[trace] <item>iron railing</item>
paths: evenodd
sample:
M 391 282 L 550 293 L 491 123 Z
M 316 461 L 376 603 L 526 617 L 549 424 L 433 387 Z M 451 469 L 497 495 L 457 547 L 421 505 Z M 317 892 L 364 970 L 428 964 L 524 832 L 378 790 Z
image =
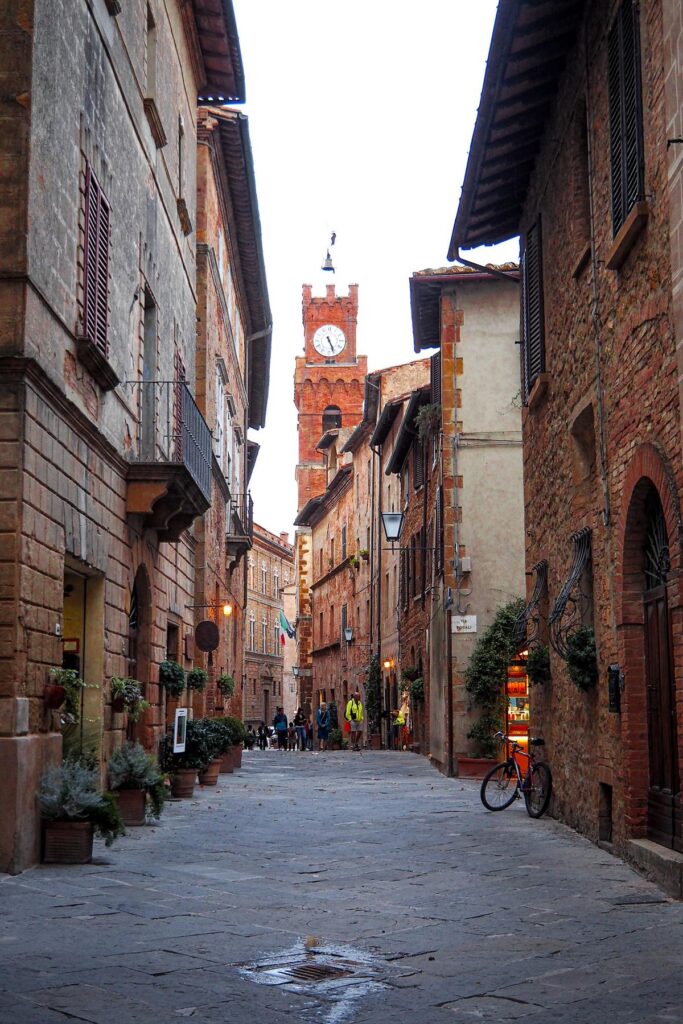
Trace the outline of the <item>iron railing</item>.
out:
M 131 450 L 130 460 L 139 463 L 154 463 L 165 462 L 183 465 L 205 498 L 210 502 L 211 496 L 212 464 L 212 438 L 210 429 L 195 402 L 186 382 L 178 380 L 174 381 L 143 381 L 127 382 L 126 387 L 130 387 L 137 398 L 139 424 L 138 437 Z
M 250 493 L 240 495 L 232 495 L 230 501 L 230 513 L 227 530 L 228 536 L 242 538 L 247 538 L 251 543 L 253 539 L 253 500 Z

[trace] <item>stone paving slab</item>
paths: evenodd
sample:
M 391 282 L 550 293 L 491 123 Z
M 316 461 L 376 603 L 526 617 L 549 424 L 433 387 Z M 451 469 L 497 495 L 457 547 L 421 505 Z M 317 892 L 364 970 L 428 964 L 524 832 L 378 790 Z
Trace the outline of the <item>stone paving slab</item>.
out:
M 498 815 L 483 810 L 476 782 L 443 779 L 419 756 L 394 753 L 281 754 L 270 751 L 245 753 L 243 769 L 189 800 L 169 803 L 159 824 L 132 830 L 109 850 L 98 844 L 91 866 L 41 866 L 16 877 L 0 876 L 0 1024 L 48 1024 L 77 1020 L 99 1024 L 183 1021 L 266 1024 L 296 1020 L 307 1024 L 431 1024 L 520 1021 L 531 1024 L 683 1024 L 683 909 L 628 866 L 552 820 L 532 821 L 518 804 Z M 328 962 L 342 972 L 326 980 L 289 977 L 290 969 L 322 968 Z M 284 964 L 282 976 L 269 976 L 268 963 Z

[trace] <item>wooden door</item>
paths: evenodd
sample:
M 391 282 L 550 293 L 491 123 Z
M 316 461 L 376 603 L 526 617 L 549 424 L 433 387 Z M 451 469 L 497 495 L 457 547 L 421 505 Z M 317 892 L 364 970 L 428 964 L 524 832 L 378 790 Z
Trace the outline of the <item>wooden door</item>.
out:
M 656 842 L 683 853 L 683 836 L 677 743 L 675 692 L 671 647 L 671 635 L 667 604 L 666 587 L 661 585 L 644 593 L 649 771 L 648 804 L 648 836 Z

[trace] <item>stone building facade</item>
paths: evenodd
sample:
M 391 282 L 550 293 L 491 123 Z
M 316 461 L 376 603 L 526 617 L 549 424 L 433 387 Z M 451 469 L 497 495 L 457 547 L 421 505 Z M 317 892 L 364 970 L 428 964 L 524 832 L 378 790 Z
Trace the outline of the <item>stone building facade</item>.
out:
M 668 872 L 680 892 L 681 864 L 661 848 L 683 852 L 683 818 L 680 804 L 683 731 L 681 688 L 681 488 L 683 481 L 678 341 L 681 267 L 677 241 L 680 229 L 680 144 L 666 145 L 669 127 L 680 137 L 680 67 L 674 41 L 680 40 L 680 5 L 644 0 L 640 4 L 604 2 L 574 5 L 546 91 L 554 102 L 540 108 L 535 105 L 543 47 L 558 46 L 560 28 L 551 19 L 533 44 L 539 51 L 519 75 L 517 101 L 538 144 L 532 161 L 511 143 L 506 150 L 506 76 L 517 72 L 515 49 L 531 43 L 518 2 L 498 11 L 491 49 L 496 58 L 496 86 L 490 61 L 461 202 L 454 228 L 450 252 L 521 233 L 523 257 L 523 418 L 527 570 L 547 575 L 546 618 L 536 641 L 550 645 L 551 682 L 536 690 L 532 707 L 533 727 L 544 734 L 555 778 L 554 813 L 592 837 L 608 842 L 657 873 Z M 499 163 L 506 194 L 484 191 L 481 174 L 500 144 L 505 155 Z M 592 635 L 598 648 L 595 677 L 579 677 L 573 652 L 579 643 L 587 653 Z M 542 614 L 542 604 L 528 610 L 530 621 Z M 494 147 L 493 127 L 504 122 Z
M 254 171 L 246 117 L 233 109 L 200 107 L 198 114 L 197 192 L 197 340 L 195 357 L 198 405 L 213 432 L 211 507 L 196 526 L 195 624 L 210 618 L 220 627 L 220 647 L 202 660 L 210 678 L 206 690 L 193 695 L 195 713 L 225 712 L 242 716 L 246 598 L 246 554 L 253 540 L 253 507 L 247 484 L 254 464 L 247 441 L 248 427 L 259 429 L 264 423 L 267 398 L 268 350 L 251 351 L 249 371 L 247 367 L 248 338 L 260 333 L 267 338 L 271 320 L 260 235 Z M 217 678 L 226 673 L 235 680 L 235 694 L 225 703 L 216 685 Z M 227 604 L 231 615 L 223 615 Z
M 201 90 L 234 103 L 244 100 L 244 86 L 239 46 L 229 2 L 206 21 L 207 0 L 127 5 L 47 0 L 11 1 L 0 13 L 0 56 L 6 69 L 0 153 L 12 181 L 0 198 L 0 426 L 2 467 L 0 473 L 0 658 L 3 667 L 0 689 L 0 870 L 16 872 L 38 859 L 40 834 L 35 794 L 42 771 L 66 752 L 91 754 L 101 760 L 130 733 L 125 716 L 111 711 L 110 678 L 136 676 L 151 706 L 134 732 L 151 748 L 165 727 L 167 704 L 158 684 L 158 664 L 171 654 L 187 669 L 193 666 L 198 538 L 192 526 L 212 501 L 213 460 L 211 430 L 196 403 L 196 113 Z M 42 697 L 52 668 L 75 667 L 86 681 L 79 726 L 64 730 Z
M 254 523 L 253 546 L 247 558 L 247 599 L 244 668 L 244 685 L 243 708 L 245 724 L 257 726 L 262 721 L 270 725 L 278 706 L 284 706 L 284 665 L 286 645 L 293 645 L 295 641 L 285 635 L 283 644 L 280 613 L 284 611 L 284 592 L 294 580 L 294 550 L 287 533 L 274 534 Z

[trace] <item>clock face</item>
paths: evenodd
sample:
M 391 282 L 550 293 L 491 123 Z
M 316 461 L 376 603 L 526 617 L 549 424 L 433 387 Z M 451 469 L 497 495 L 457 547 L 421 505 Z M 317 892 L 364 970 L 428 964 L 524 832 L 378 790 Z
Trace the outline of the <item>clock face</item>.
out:
M 346 339 L 342 330 L 338 327 L 334 325 L 324 325 L 317 329 L 313 337 L 313 344 L 317 352 L 324 356 L 330 357 L 338 355 L 344 348 L 346 344 Z

